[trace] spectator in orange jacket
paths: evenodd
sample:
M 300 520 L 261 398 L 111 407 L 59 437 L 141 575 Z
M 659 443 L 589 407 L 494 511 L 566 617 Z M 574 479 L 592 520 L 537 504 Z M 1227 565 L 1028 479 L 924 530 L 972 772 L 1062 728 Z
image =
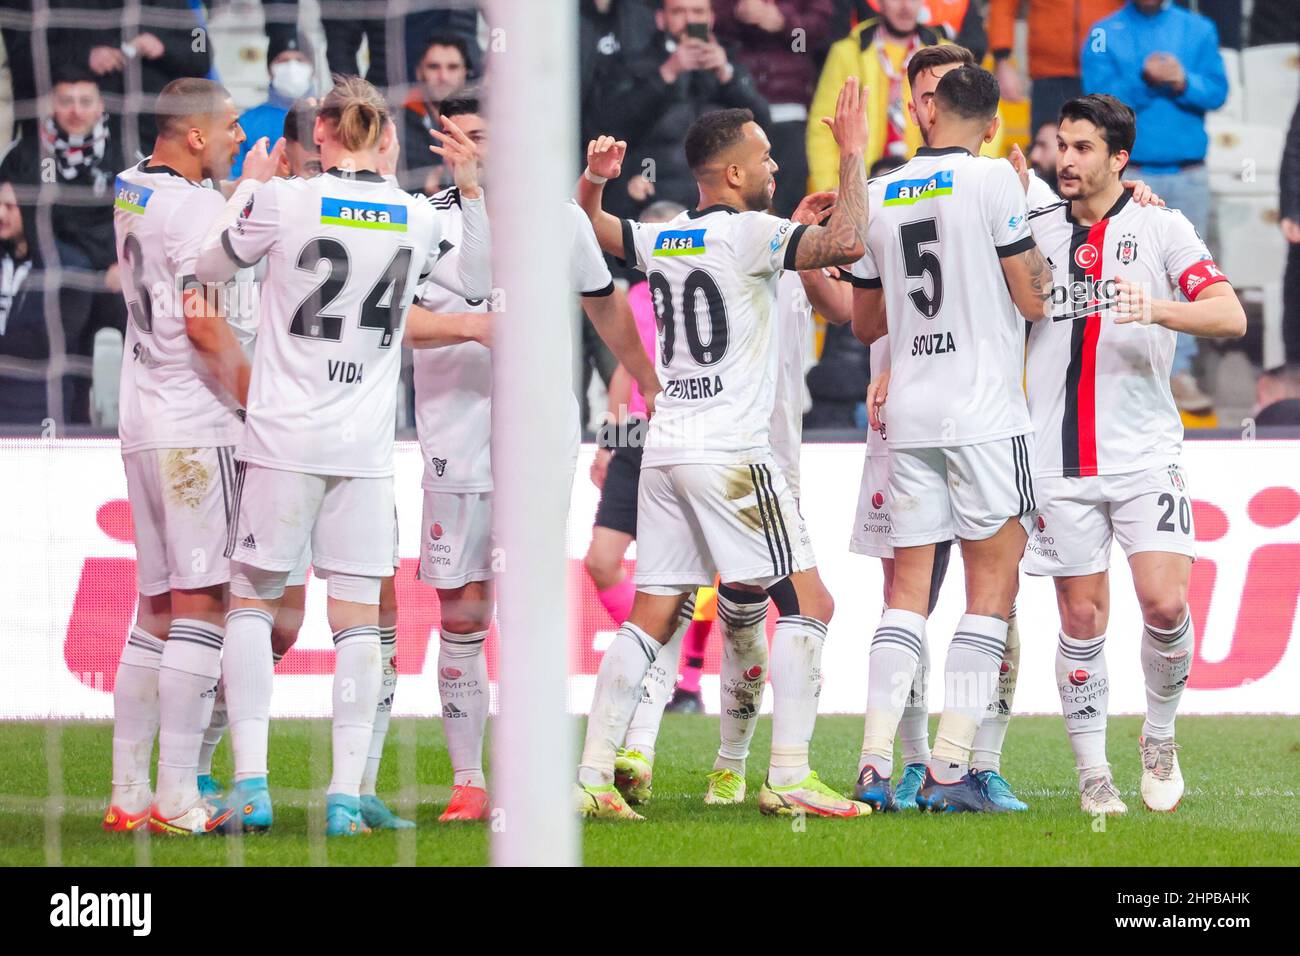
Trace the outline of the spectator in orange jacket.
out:
M 1123 0 L 1028 0 L 1028 73 L 1032 81 L 1031 100 L 1031 129 L 1037 131 L 1044 122 L 1054 122 L 1061 106 L 1066 100 L 1082 95 L 1080 80 L 1080 54 L 1092 25 L 1123 7 Z M 989 43 L 997 63 L 996 73 L 1004 100 L 1024 99 L 1023 82 L 1011 58 L 1015 21 L 1023 0 L 991 0 L 988 22 Z

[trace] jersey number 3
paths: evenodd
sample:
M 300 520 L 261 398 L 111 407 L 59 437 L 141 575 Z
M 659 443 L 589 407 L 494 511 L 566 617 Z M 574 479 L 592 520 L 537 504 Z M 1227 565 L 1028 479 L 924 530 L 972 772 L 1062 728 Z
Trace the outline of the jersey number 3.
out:
M 307 243 L 298 256 L 297 268 L 314 274 L 323 261 L 330 265 L 330 271 L 296 308 L 290 327 L 290 333 L 295 336 L 331 341 L 341 341 L 345 316 L 330 313 L 331 306 L 346 285 L 350 274 L 350 260 L 346 247 L 339 241 L 329 238 L 317 238 Z M 413 249 L 401 246 L 361 304 L 358 326 L 362 328 L 381 331 L 380 348 L 391 347 L 395 331 L 399 328 L 405 299 L 405 291 Z

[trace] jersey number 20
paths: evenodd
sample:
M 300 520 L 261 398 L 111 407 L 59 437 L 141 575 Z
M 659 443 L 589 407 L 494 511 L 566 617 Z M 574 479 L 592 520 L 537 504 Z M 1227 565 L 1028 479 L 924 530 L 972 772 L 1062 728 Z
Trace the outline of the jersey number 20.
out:
M 342 337 L 344 316 L 330 313 L 330 308 L 347 283 L 350 273 L 350 260 L 346 247 L 339 241 L 329 238 L 316 238 L 307 243 L 298 256 L 297 268 L 314 274 L 322 262 L 329 262 L 330 271 L 296 308 L 290 327 L 291 335 L 338 342 Z M 364 300 L 360 312 L 358 327 L 381 331 L 380 348 L 389 348 L 400 322 L 405 298 L 405 290 L 413 250 L 408 247 L 400 247 Z M 385 294 L 391 286 L 392 291 L 384 305 Z

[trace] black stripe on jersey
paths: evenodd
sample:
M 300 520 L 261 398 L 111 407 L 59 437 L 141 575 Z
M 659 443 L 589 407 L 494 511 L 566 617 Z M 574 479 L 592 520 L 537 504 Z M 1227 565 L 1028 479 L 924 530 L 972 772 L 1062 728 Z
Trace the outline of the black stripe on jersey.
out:
M 616 257 L 622 266 L 629 268 L 635 268 L 637 264 L 637 259 L 635 251 L 634 231 L 631 221 L 627 219 L 622 219 L 621 223 L 623 250 L 623 256 Z
M 1076 321 L 1071 326 L 1070 355 L 1065 378 L 1065 405 L 1062 418 L 1061 437 L 1063 477 L 1077 477 L 1079 473 L 1078 388 L 1082 370 L 1083 358 L 1082 354 L 1087 321 Z M 1079 248 L 1087 242 L 1090 228 L 1075 225 L 1068 252 L 1068 270 L 1071 283 L 1086 281 L 1086 270 L 1077 263 L 1076 255 Z
M 232 262 L 236 264 L 239 268 L 252 268 L 255 263 L 249 263 L 240 258 L 234 250 L 229 237 L 229 230 L 222 230 L 221 239 L 222 245 L 225 252 Z
M 1012 243 L 1002 246 L 995 247 L 999 258 L 1006 258 L 1024 253 L 1036 246 L 1032 233 Z
M 584 297 L 606 297 L 612 294 L 615 288 L 612 279 L 607 285 L 597 290 L 580 292 L 580 295 Z
M 865 278 L 854 275 L 848 270 L 842 268 L 840 271 L 840 278 L 848 282 L 856 288 L 869 289 L 878 289 L 884 287 L 880 277 L 870 278 Z
M 799 242 L 809 226 L 806 224 L 799 224 L 793 231 L 787 243 L 784 255 L 783 268 L 787 270 L 795 270 L 795 264 L 797 249 Z
M 755 465 L 749 465 L 751 480 L 754 488 L 763 531 L 772 561 L 774 575 L 779 576 L 784 575 L 779 569 L 777 550 L 774 545 L 765 506 L 765 500 L 760 487 Z
M 435 194 L 427 199 L 428 203 L 436 208 L 443 209 L 461 206 L 461 198 L 458 187 L 453 186 Z
M 1028 218 L 1032 219 L 1058 209 L 1069 204 L 1069 200 L 1062 200 L 1055 203 L 1029 211 Z
M 779 499 L 774 492 L 770 472 L 766 465 L 757 465 L 756 469 L 758 476 L 756 491 L 760 486 L 767 503 L 767 517 L 772 523 L 775 544 L 783 569 L 777 573 L 788 575 L 792 571 L 793 559 L 789 536 L 780 507 Z

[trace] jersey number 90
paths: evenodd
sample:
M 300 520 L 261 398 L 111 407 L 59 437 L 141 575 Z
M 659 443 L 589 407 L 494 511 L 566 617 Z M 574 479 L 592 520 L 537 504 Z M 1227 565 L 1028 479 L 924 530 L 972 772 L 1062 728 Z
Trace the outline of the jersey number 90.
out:
M 724 357 L 729 343 L 728 319 L 722 293 L 713 277 L 703 270 L 697 269 L 689 273 L 684 282 L 682 293 L 684 332 L 689 350 L 696 363 L 702 366 L 714 365 Z M 663 273 L 657 271 L 649 273 L 648 282 L 660 337 L 662 363 L 665 367 L 671 365 L 675 353 L 676 329 L 670 284 Z M 707 341 L 701 338 L 697 312 L 698 302 L 702 295 L 708 318 L 709 334 Z

